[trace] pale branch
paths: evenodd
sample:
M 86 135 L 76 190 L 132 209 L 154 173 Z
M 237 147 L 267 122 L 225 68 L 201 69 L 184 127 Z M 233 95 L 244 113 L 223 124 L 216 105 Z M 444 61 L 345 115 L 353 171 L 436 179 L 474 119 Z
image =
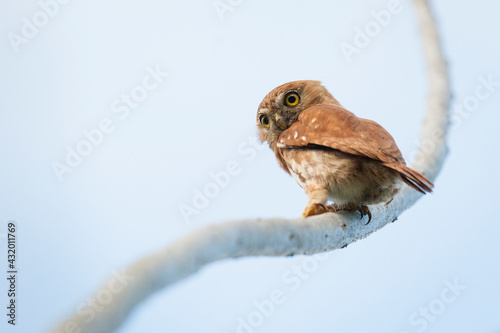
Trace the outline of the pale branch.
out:
M 207 264 L 222 259 L 249 256 L 284 256 L 298 254 L 311 254 L 339 249 L 367 236 L 393 221 L 405 210 L 412 206 L 422 195 L 408 187 L 397 195 L 389 205 L 382 204 L 369 207 L 374 218 L 366 226 L 367 218 L 360 220 L 358 214 L 350 213 L 330 213 L 307 218 L 300 218 L 289 220 L 280 218 L 260 220 L 256 219 L 223 223 L 200 229 L 160 251 L 135 263 L 122 272 L 128 281 L 125 289 L 111 296 L 109 303 L 97 311 L 83 308 L 74 316 L 59 325 L 53 332 L 109 332 L 118 328 L 127 318 L 131 311 L 152 294 L 194 273 Z M 417 15 L 424 47 L 429 79 L 429 92 L 426 113 L 422 133 L 422 145 L 413 167 L 431 180 L 435 179 L 441 168 L 447 153 L 446 140 L 450 94 L 446 62 L 443 57 L 435 21 L 428 4 L 427 0 L 413 0 Z M 111 283 L 117 282 L 110 279 L 96 295 L 110 294 Z

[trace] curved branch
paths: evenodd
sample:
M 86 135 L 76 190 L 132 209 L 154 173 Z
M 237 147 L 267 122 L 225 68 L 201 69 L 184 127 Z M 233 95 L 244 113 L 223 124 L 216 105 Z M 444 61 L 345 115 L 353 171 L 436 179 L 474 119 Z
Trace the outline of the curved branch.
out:
M 116 282 L 116 276 L 106 283 L 97 295 L 111 295 L 108 304 L 97 311 L 83 309 L 76 315 L 60 325 L 54 332 L 111 332 L 122 324 L 133 309 L 156 291 L 171 285 L 197 271 L 205 265 L 217 260 L 247 256 L 283 256 L 297 254 L 311 254 L 339 249 L 367 236 L 395 220 L 405 210 L 412 206 L 422 195 L 408 187 L 399 193 L 389 205 L 378 205 L 369 207 L 374 217 L 367 226 L 356 214 L 342 212 L 334 214 L 330 213 L 312 217 L 289 220 L 280 218 L 263 220 L 253 219 L 219 224 L 203 228 L 176 242 L 165 249 L 139 261 L 128 268 L 122 273 L 126 280 L 126 288 L 116 294 L 110 292 L 111 285 Z M 422 133 L 422 142 L 419 154 L 413 166 L 432 181 L 439 172 L 447 153 L 446 140 L 450 94 L 446 63 L 443 57 L 435 22 L 426 0 L 414 0 L 425 52 L 429 78 L 429 92 L 426 113 Z

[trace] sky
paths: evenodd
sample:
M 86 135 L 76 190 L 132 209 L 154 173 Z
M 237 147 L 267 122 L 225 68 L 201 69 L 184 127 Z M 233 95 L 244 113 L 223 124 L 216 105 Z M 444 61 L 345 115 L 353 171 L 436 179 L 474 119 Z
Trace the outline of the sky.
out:
M 412 4 L 408 1 L 247 1 L 243 0 L 141 1 L 0 0 L 0 179 L 0 268 L 8 278 L 8 226 L 16 228 L 16 326 L 8 324 L 9 280 L 0 283 L 1 332 L 46 332 L 90 302 L 98 286 L 123 268 L 202 227 L 231 220 L 299 216 L 307 200 L 301 188 L 279 166 L 269 148 L 256 142 L 255 116 L 260 101 L 273 88 L 288 81 L 308 79 L 320 80 L 342 105 L 359 116 L 377 121 L 391 133 L 409 164 L 417 148 L 427 94 L 426 68 Z M 182 281 L 156 294 L 137 307 L 118 332 L 151 332 L 264 333 L 277 332 L 500 332 L 500 266 L 500 230 L 496 209 L 500 180 L 498 176 L 500 83 L 499 4 L 493 0 L 474 2 L 432 1 L 449 66 L 453 95 L 448 159 L 435 183 L 436 189 L 399 217 L 398 221 L 347 248 L 320 255 L 285 258 L 242 258 L 214 263 Z M 213 179 L 225 172 L 231 177 L 217 185 Z

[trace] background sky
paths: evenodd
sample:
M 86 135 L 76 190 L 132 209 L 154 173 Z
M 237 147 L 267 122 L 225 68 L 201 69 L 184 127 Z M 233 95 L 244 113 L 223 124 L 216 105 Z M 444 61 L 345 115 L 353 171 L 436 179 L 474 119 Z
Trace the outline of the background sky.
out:
M 66 316 L 74 316 L 106 279 L 135 261 L 165 247 L 200 227 L 226 221 L 257 217 L 298 217 L 306 202 L 306 196 L 293 179 L 282 171 L 267 146 L 250 146 L 256 134 L 255 117 L 260 100 L 275 86 L 298 79 L 319 79 L 341 103 L 359 116 L 376 120 L 392 134 L 409 163 L 417 147 L 427 92 L 427 80 L 420 37 L 411 1 L 400 1 L 401 9 L 378 25 L 373 13 L 388 9 L 389 1 L 234 1 L 222 0 L 231 9 L 218 14 L 212 1 L 73 1 L 55 6 L 48 0 L 0 1 L 0 176 L 0 212 L 1 270 L 7 271 L 6 242 L 7 222 L 17 223 L 18 271 L 17 326 L 6 324 L 7 280 L 0 283 L 1 332 L 46 332 Z M 500 332 L 500 249 L 497 205 L 499 152 L 500 58 L 498 2 L 491 0 L 478 2 L 433 1 L 452 80 L 454 125 L 449 138 L 450 153 L 432 194 L 425 197 L 393 223 L 368 238 L 325 256 L 282 258 L 246 258 L 215 263 L 183 281 L 154 295 L 134 311 L 119 332 L 397 332 Z M 192 206 L 196 193 L 212 182 L 211 174 L 224 171 L 231 160 L 239 164 L 238 173 L 194 215 L 183 217 L 179 207 Z M 356 33 L 376 26 L 362 48 L 347 58 L 340 45 L 354 45 Z M 73 164 L 58 177 L 53 164 L 66 165 L 67 154 L 79 149 L 87 156 L 69 158 Z M 128 107 L 123 98 L 132 93 L 135 97 Z M 282 295 L 272 307 L 268 304 L 275 294 Z M 94 136 L 92 145 L 83 133 Z M 52 16 L 42 13 L 42 5 Z

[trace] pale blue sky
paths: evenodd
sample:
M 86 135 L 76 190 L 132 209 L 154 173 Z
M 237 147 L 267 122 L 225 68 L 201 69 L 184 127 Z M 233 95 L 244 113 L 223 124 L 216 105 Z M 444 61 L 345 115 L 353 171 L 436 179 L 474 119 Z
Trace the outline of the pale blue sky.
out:
M 19 271 L 18 324 L 13 330 L 1 312 L 1 332 L 43 332 L 63 318 L 74 313 L 112 273 L 200 227 L 229 220 L 256 217 L 297 217 L 301 212 L 307 198 L 293 179 L 280 170 L 270 150 L 251 148 L 248 137 L 255 137 L 255 113 L 262 98 L 277 85 L 297 79 L 319 79 L 343 105 L 360 116 L 376 120 L 392 133 L 407 160 L 417 148 L 427 89 L 422 50 L 413 9 L 409 0 L 401 1 L 401 9 L 348 63 L 339 46 L 343 43 L 353 44 L 355 31 L 375 22 L 372 12 L 386 9 L 390 1 L 242 1 L 220 18 L 210 1 L 73 1 L 59 7 L 45 23 L 38 0 L 10 2 L 0 0 L 0 91 L 0 175 L 0 233 L 4 233 L 9 219 L 18 222 Z M 293 258 L 247 258 L 216 263 L 146 301 L 132 315 L 119 332 L 238 332 L 239 319 L 258 318 L 255 302 L 269 300 L 274 290 L 283 293 L 282 302 L 251 331 L 260 333 L 291 332 L 499 332 L 500 285 L 500 229 L 496 208 L 500 181 L 498 174 L 500 85 L 486 86 L 481 80 L 500 82 L 499 5 L 494 0 L 474 2 L 434 1 L 445 52 L 449 60 L 455 104 L 469 103 L 461 115 L 454 109 L 459 121 L 450 134 L 450 153 L 432 195 L 426 196 L 394 223 L 366 239 L 319 260 L 301 256 Z M 196 215 L 184 220 L 178 207 L 193 204 L 194 193 L 211 182 L 210 173 L 223 171 L 232 160 L 240 167 L 229 183 Z M 69 150 L 77 148 L 89 154 L 59 181 L 52 163 L 64 163 Z M 84 132 L 100 127 L 108 130 L 98 145 L 85 146 Z M 433 306 L 438 314 L 425 320 L 419 309 Z M 133 93 L 139 102 L 127 107 L 122 95 Z M 24 18 L 33 23 L 33 15 L 43 26 L 31 32 Z M 0 283 L 1 304 L 7 303 L 6 282 Z M 312 271 L 299 278 L 295 266 Z M 449 283 L 466 286 L 451 292 Z M 490 95 L 477 100 L 477 89 Z M 0 260 L 1 271 L 5 271 L 5 260 Z M 14 48 L 9 38 L 21 43 Z

